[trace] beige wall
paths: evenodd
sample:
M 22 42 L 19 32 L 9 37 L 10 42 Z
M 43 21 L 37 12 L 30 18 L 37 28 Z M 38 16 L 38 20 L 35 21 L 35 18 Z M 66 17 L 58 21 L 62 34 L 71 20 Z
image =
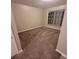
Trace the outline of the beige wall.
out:
M 17 27 L 18 31 L 19 32 L 20 32 L 33 28 L 41 26 L 44 24 L 43 18 L 43 14 L 41 13 L 43 13 L 43 9 L 32 7 L 25 5 L 20 4 L 12 3 L 12 8 L 14 15 Z
M 44 9 L 44 17 L 45 25 L 48 25 L 48 14 L 51 10 L 52 11 L 58 10 L 65 9 L 65 6 L 67 5 L 61 5 L 59 6 L 46 9 Z
M 58 49 L 63 55 L 65 58 L 67 55 L 67 11 L 65 11 L 64 18 L 62 25 L 60 34 L 57 47 L 57 51 Z
M 16 26 L 14 18 L 15 20 L 14 15 L 15 14 L 11 13 L 11 28 L 13 32 L 15 39 L 17 47 L 19 51 L 22 50 L 20 42 L 18 35 L 18 32 Z
M 11 29 L 11 57 L 12 57 L 18 53 L 17 45 L 16 44 L 14 35 Z
M 47 25 L 48 23 L 48 14 L 47 9 L 43 9 L 43 13 L 44 25 Z

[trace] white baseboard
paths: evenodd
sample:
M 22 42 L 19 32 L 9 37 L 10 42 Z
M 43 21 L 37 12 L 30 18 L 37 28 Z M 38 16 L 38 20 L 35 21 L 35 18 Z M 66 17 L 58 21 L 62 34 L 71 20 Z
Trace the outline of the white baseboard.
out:
M 59 27 L 52 25 L 43 25 L 46 27 L 58 30 L 60 30 L 60 27 Z
M 18 33 L 30 30 L 37 28 L 44 26 L 50 28 L 60 30 L 60 27 L 49 25 L 42 25 L 40 26 L 39 26 L 27 29 L 20 31 L 18 31 Z
M 14 56 L 19 54 L 23 52 L 23 50 L 20 50 L 15 53 L 17 54 L 11 55 L 11 57 L 15 57 Z
M 19 50 L 17 54 L 24 52 L 22 51 L 24 50 Z
M 57 52 L 61 54 L 64 58 L 67 58 L 67 56 L 59 50 L 57 48 L 56 50 Z
M 24 30 L 18 32 L 18 33 L 30 30 L 37 28 L 44 26 L 45 25 L 40 25 L 42 26 L 39 26 L 31 28 Z

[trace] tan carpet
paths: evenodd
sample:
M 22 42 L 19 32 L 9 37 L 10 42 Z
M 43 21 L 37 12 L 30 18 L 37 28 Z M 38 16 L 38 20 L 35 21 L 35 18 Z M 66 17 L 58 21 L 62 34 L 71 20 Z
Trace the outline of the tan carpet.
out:
M 59 33 L 60 31 L 53 29 L 52 29 L 45 27 L 41 27 L 34 29 L 20 33 L 19 34 L 20 39 L 22 48 L 23 48 L 24 52 L 22 52 L 22 53 L 17 55 L 12 58 L 13 59 L 59 59 L 60 58 L 60 54 L 55 51 L 56 48 L 59 35 Z

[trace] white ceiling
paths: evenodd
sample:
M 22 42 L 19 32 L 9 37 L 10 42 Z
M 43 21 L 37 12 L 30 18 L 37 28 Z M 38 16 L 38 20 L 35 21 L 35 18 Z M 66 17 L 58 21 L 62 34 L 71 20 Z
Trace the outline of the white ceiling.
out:
M 36 7 L 43 8 L 47 8 L 56 6 L 66 4 L 66 0 L 55 0 L 49 1 L 37 0 L 12 0 L 12 2 L 23 4 Z

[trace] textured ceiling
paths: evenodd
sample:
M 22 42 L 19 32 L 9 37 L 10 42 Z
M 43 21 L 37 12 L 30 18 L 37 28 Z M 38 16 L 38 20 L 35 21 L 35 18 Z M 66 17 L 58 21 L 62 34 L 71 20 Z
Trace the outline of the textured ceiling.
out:
M 23 4 L 36 7 L 41 8 L 47 8 L 56 6 L 66 4 L 66 0 L 54 0 L 50 1 L 46 2 L 48 1 L 36 0 L 12 0 L 12 2 Z

